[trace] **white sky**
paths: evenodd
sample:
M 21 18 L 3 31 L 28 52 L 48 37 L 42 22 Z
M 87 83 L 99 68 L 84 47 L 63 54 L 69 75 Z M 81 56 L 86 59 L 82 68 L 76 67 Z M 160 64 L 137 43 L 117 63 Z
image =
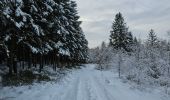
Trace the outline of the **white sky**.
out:
M 116 13 L 121 12 L 123 15 L 127 24 L 132 32 L 134 36 L 139 37 L 146 40 L 148 32 L 150 29 L 154 29 L 157 35 L 161 38 L 166 38 L 167 36 L 167 31 L 170 30 L 170 0 L 75 0 L 78 4 L 78 11 L 80 16 L 81 16 L 80 20 L 83 21 L 82 25 L 81 25 L 88 41 L 89 42 L 89 46 L 90 48 L 95 47 L 100 45 L 102 41 L 104 41 L 108 42 L 112 24 L 113 21 Z

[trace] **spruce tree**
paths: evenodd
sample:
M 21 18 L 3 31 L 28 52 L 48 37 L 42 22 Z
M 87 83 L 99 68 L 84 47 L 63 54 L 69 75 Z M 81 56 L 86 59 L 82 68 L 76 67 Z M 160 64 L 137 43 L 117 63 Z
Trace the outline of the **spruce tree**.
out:
M 66 3 L 65 8 L 66 17 L 68 20 L 68 25 L 66 29 L 70 32 L 70 33 L 66 35 L 68 40 L 67 41 L 67 47 L 69 47 L 70 55 L 71 53 L 71 58 L 73 58 L 77 61 L 75 62 L 84 62 L 86 60 L 87 56 L 87 48 L 88 50 L 87 44 L 87 40 L 86 40 L 82 30 L 80 26 L 81 22 L 82 21 L 79 21 L 80 16 L 79 18 L 77 10 L 77 5 L 75 1 L 72 1 L 68 0 L 70 1 Z
M 148 36 L 147 43 L 148 46 L 154 48 L 152 47 L 157 47 L 158 46 L 158 42 L 159 42 L 157 37 L 153 29 L 151 29 Z
M 116 14 L 115 19 L 112 26 L 112 29 L 110 37 L 110 46 L 114 47 L 113 48 L 118 50 L 123 49 L 126 51 L 130 51 L 130 49 L 129 45 L 133 43 L 131 43 L 133 39 L 133 38 L 131 33 L 127 31 L 129 30 L 128 29 L 125 22 L 124 23 L 124 19 L 121 13 L 119 12 L 120 13 Z
M 158 65 L 156 63 L 156 58 L 157 54 L 156 56 L 157 52 L 155 52 L 159 50 L 157 50 L 158 48 L 159 42 L 157 37 L 153 29 L 151 29 L 149 33 L 149 36 L 147 42 L 147 47 L 150 60 L 150 68 L 148 70 L 148 74 L 152 77 L 157 79 L 158 77 L 159 79 L 160 74 L 161 74 L 159 70 Z
M 31 68 L 33 64 L 36 66 L 38 63 L 40 66 L 40 72 L 43 68 L 44 64 L 49 64 L 49 63 L 54 65 L 54 70 L 58 66 L 66 66 L 66 63 L 81 63 L 86 61 L 87 55 L 87 41 L 80 26 L 81 22 L 78 15 L 76 2 L 69 0 L 5 0 L 0 2 L 0 28 L 1 26 L 0 35 L 0 56 L 6 59 L 10 74 L 17 73 L 17 63 L 18 61 L 21 68 L 26 69 L 24 64 L 28 64 L 28 68 Z
M 133 41 L 134 45 L 137 45 L 138 43 L 138 41 L 136 37 L 134 37 Z
M 127 45 L 130 51 L 131 49 L 131 47 L 134 43 L 133 39 L 134 41 L 133 37 L 132 32 L 128 32 L 127 35 Z
M 22 7 L 22 3 L 19 1 L 2 1 L 2 3 L 4 6 L 1 10 L 1 20 L 2 22 L 0 26 L 2 26 L 1 37 L 2 40 L 7 51 L 6 50 L 7 60 L 7 64 L 9 68 L 9 73 L 12 74 L 13 72 L 15 73 L 19 72 L 17 70 L 17 58 L 18 60 L 17 53 L 18 43 L 21 39 L 23 35 L 22 33 L 22 29 L 24 24 L 24 16 L 20 8 Z

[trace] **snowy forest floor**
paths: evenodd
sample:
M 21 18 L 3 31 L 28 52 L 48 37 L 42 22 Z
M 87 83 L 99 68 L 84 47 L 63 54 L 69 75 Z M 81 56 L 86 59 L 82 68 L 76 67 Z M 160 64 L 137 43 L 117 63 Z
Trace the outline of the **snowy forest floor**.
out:
M 72 71 L 71 73 L 64 77 L 62 81 L 58 82 L 34 83 L 36 84 L 28 86 L 12 87 L 4 87 L 0 89 L 0 100 L 169 100 L 170 97 L 166 96 L 159 88 L 141 89 L 135 88 L 136 86 L 129 83 L 118 78 L 118 75 L 112 71 L 100 71 L 95 69 L 95 65 L 93 64 L 88 64 L 86 65 L 80 69 Z

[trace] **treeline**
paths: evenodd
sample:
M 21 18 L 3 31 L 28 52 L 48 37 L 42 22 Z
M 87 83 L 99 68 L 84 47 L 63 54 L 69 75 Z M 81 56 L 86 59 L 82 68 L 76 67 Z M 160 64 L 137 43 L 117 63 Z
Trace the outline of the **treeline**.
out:
M 39 71 L 40 73 L 45 65 L 52 65 L 54 70 L 58 67 L 63 67 L 75 65 L 81 63 L 85 63 L 87 58 L 87 45 L 88 43 L 86 39 L 80 26 L 81 22 L 78 15 L 76 2 L 71 0 L 1 0 L 0 3 L 0 63 L 6 64 L 9 69 L 9 73 L 12 74 L 14 73 L 17 74 L 19 70 L 28 69 L 39 66 Z
M 92 63 L 96 63 L 100 66 L 98 68 L 102 70 L 103 69 L 115 69 L 119 74 L 117 76 L 122 77 L 135 82 L 139 84 L 152 85 L 158 85 L 166 87 L 170 87 L 170 41 L 164 40 L 159 39 L 153 29 L 151 29 L 148 33 L 147 40 L 142 42 L 141 39 L 138 39 L 134 37 L 133 36 L 128 30 L 121 13 L 118 13 L 115 17 L 115 19 L 113 23 L 112 31 L 111 32 L 109 45 L 103 42 L 101 46 L 90 50 L 90 54 L 94 54 L 90 57 Z

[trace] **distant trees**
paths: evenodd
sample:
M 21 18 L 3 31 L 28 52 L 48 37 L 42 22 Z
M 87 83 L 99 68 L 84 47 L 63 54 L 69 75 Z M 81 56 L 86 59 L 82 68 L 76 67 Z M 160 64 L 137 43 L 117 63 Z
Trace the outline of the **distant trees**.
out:
M 153 29 L 151 29 L 149 33 L 148 38 L 146 43 L 148 56 L 150 59 L 150 66 L 148 67 L 150 67 L 148 71 L 148 74 L 155 78 L 159 78 L 160 74 L 158 67 L 156 63 L 156 59 L 158 55 L 157 55 L 159 50 L 160 50 L 159 45 L 159 41 Z M 158 50 L 156 50 L 157 48 Z
M 112 53 L 109 53 L 113 50 L 112 49 L 111 50 L 105 42 L 102 42 L 101 46 L 99 50 L 99 54 L 97 56 L 97 63 L 100 67 L 101 70 L 109 68 L 109 65 L 108 65 L 111 59 L 110 56 L 111 58 L 110 54 Z
M 118 72 L 119 77 L 122 77 L 134 82 L 140 85 L 142 84 L 149 85 L 159 85 L 165 87 L 169 87 L 170 81 L 170 45 L 169 41 L 159 39 L 153 29 L 151 29 L 148 34 L 148 37 L 146 41 L 142 42 L 141 40 L 134 37 L 133 39 L 133 43 L 131 47 L 132 51 L 130 52 L 123 52 L 125 51 L 120 49 L 115 50 L 111 49 L 113 47 L 111 46 L 106 46 L 105 48 L 105 42 L 104 44 L 103 42 L 101 47 L 97 49 L 91 49 L 90 53 L 94 54 L 96 55 L 91 55 L 92 57 L 90 58 L 94 58 L 97 60 L 93 61 L 93 62 L 98 64 L 98 68 L 105 70 L 112 68 L 114 70 Z
M 100 70 L 107 69 L 110 67 L 109 65 L 112 58 L 111 52 L 113 52 L 112 48 L 109 47 L 108 44 L 107 44 L 103 41 L 100 47 L 95 48 L 91 49 L 87 52 L 89 52 L 89 58 L 90 62 L 89 60 L 90 63 L 95 63 L 99 65 L 99 68 Z
M 90 49 L 88 51 L 89 58 L 88 62 L 91 63 L 97 63 L 98 59 L 98 55 L 100 54 L 100 48 L 98 47 Z
M 159 43 L 157 42 L 159 42 L 157 37 L 153 29 L 151 29 L 148 35 L 147 44 L 149 47 L 157 47 Z
M 102 69 L 107 70 L 111 68 L 116 71 L 118 72 L 118 76 L 121 77 L 125 78 L 136 83 L 140 85 L 142 84 L 147 85 L 154 85 L 158 86 L 159 85 L 163 87 L 170 87 L 170 40 L 166 41 L 168 40 L 159 39 L 153 29 L 149 30 L 148 36 L 146 41 L 143 41 L 139 38 L 133 37 L 132 33 L 128 31 L 128 29 L 124 20 L 121 13 L 117 13 L 119 14 L 116 14 L 115 20 L 113 23 L 111 34 L 109 39 L 110 41 L 109 46 L 105 46 L 104 42 L 102 43 L 100 48 L 92 49 L 90 51 L 91 59 L 94 58 L 96 59 L 92 62 L 98 64 L 98 68 Z M 166 34 L 170 35 L 170 31 Z
M 77 6 L 75 1 L 67 0 L 26 0 L 5 0 L 0 2 L 0 28 L 1 26 L 0 33 L 0 61 L 5 62 L 9 68 L 9 74 L 18 73 L 18 69 L 29 69 L 33 66 L 39 65 L 39 71 L 42 71 L 44 65 L 53 65 L 54 71 L 58 67 L 70 66 L 75 64 L 82 63 L 86 62 L 87 56 L 87 49 L 88 49 L 87 45 L 88 43 L 86 39 L 80 26 L 81 22 L 80 23 L 77 10 Z

